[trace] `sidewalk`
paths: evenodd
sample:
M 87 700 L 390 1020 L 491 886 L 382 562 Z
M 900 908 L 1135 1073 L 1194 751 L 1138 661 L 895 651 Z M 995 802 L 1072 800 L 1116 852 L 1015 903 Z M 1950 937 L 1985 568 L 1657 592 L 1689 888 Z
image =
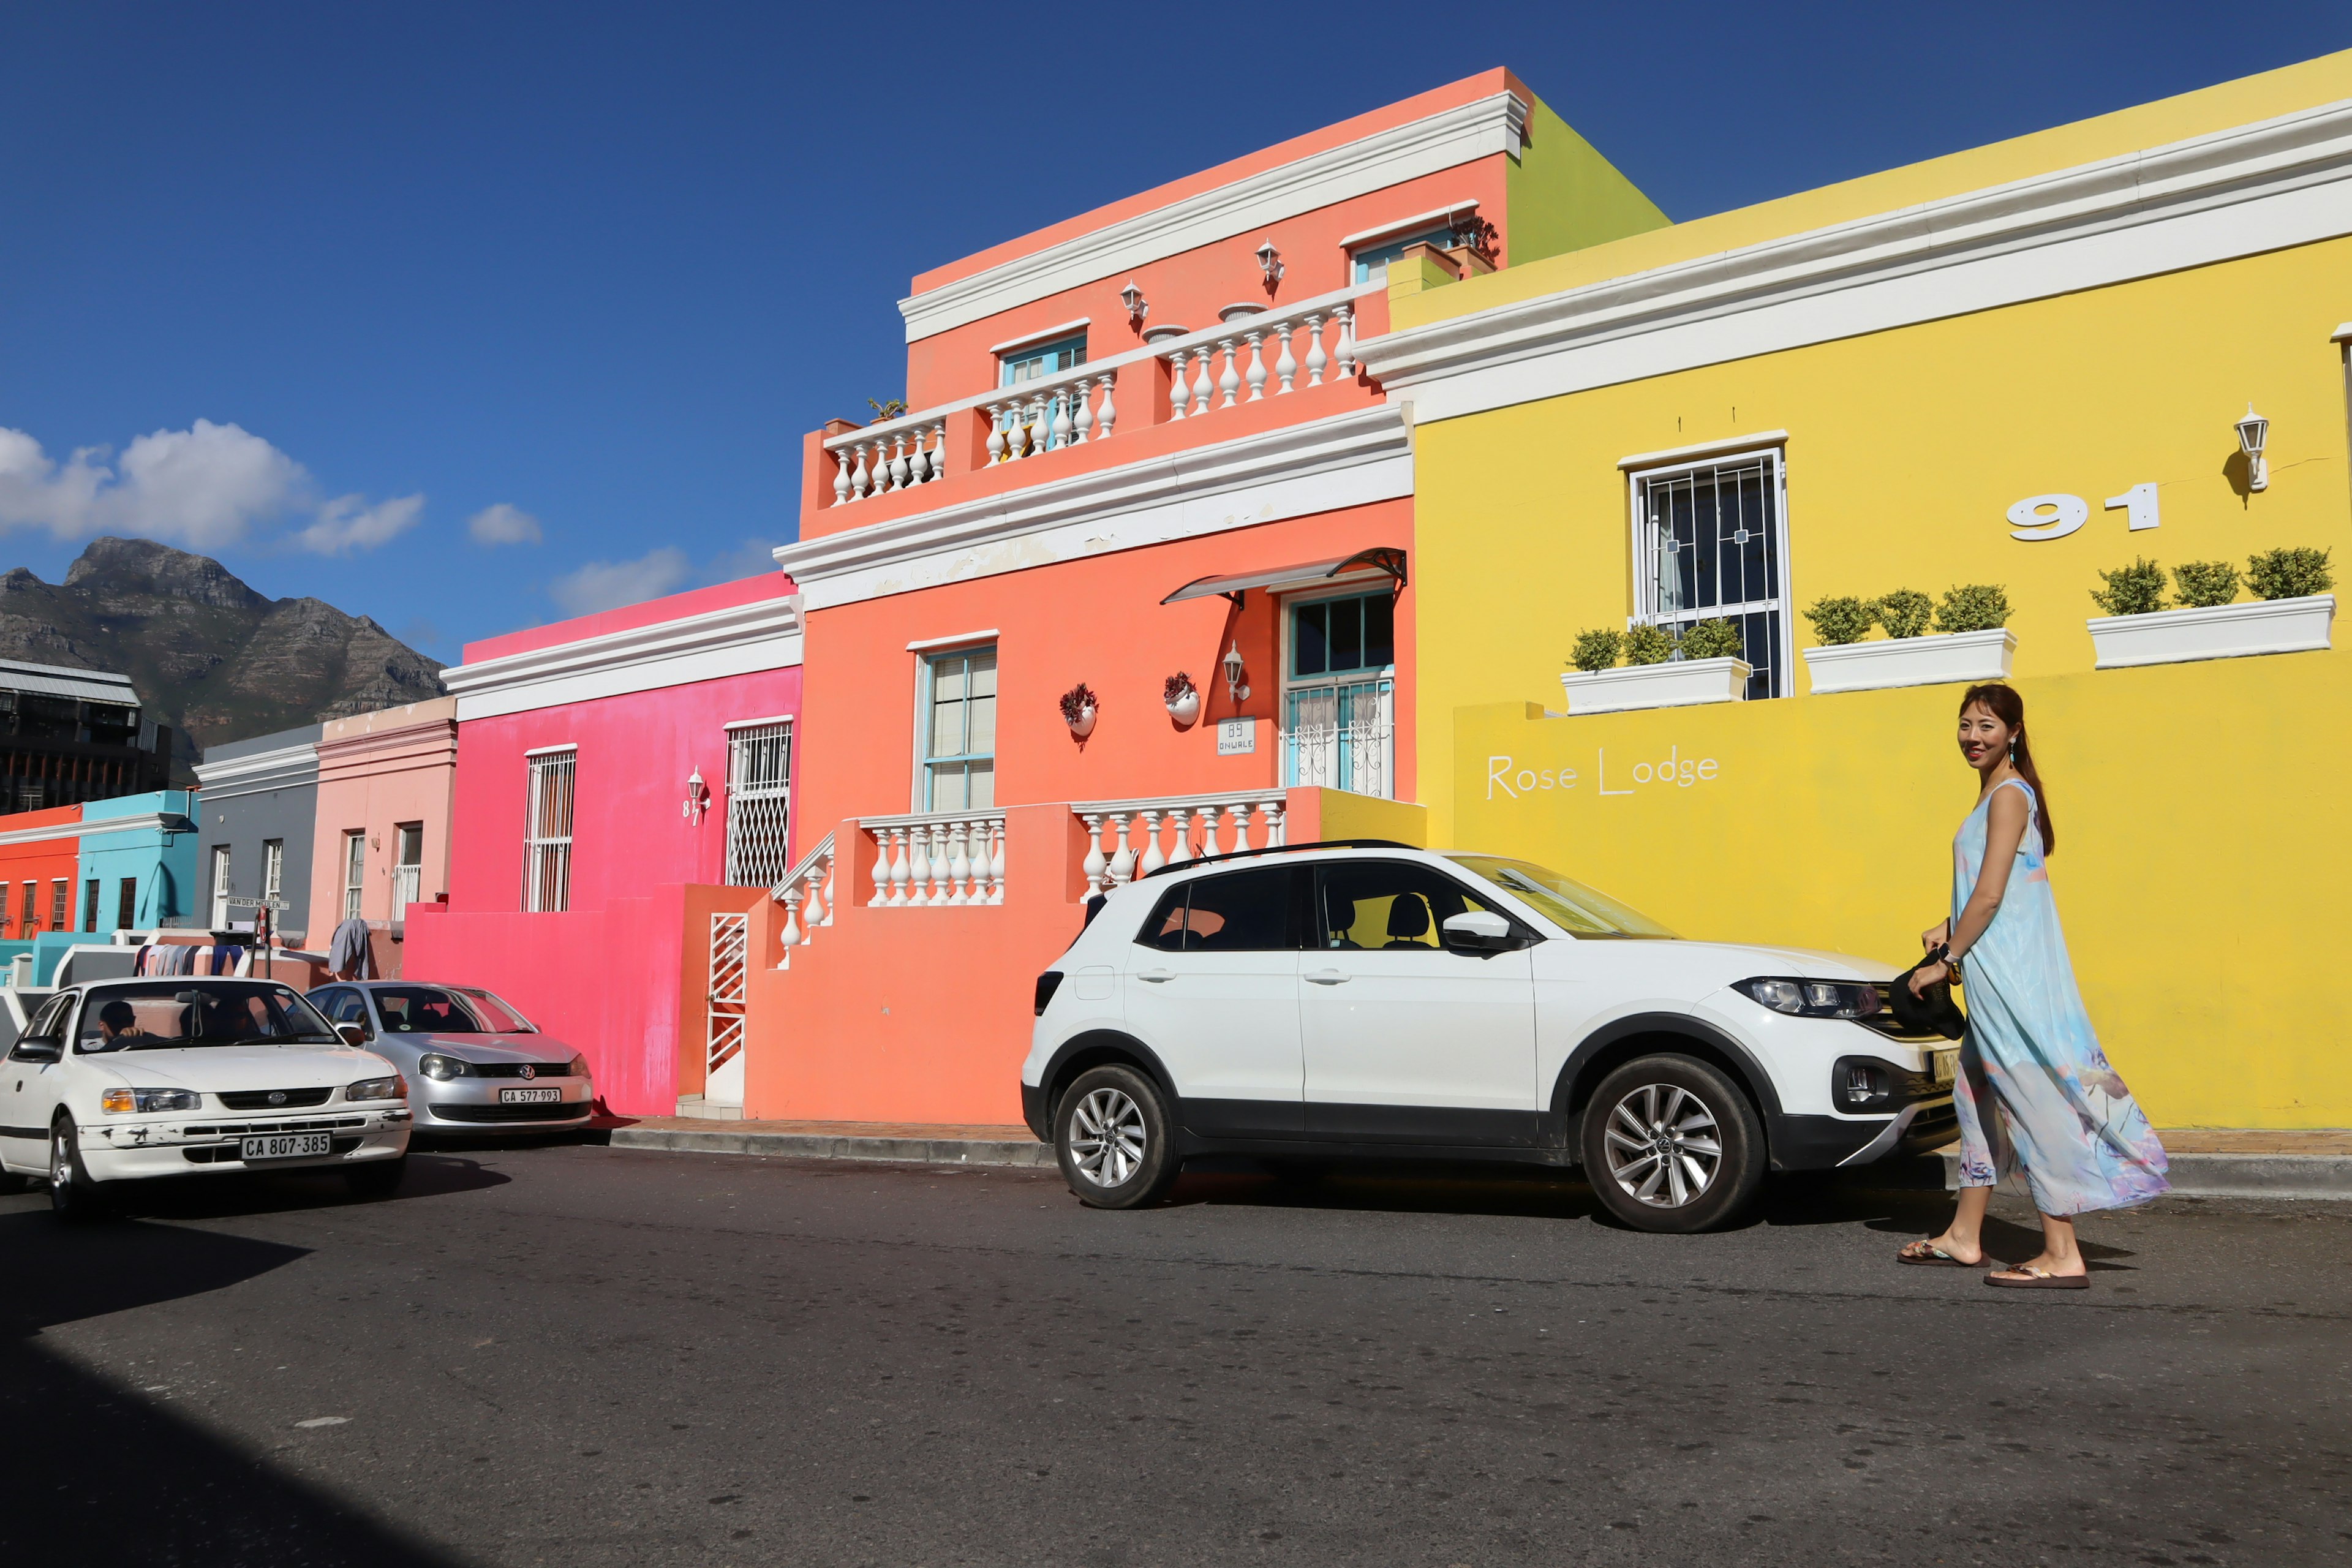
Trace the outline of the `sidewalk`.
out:
M 1055 1165 L 1054 1152 L 1022 1126 L 762 1121 L 723 1121 L 674 1118 L 599 1119 L 613 1147 L 780 1157 L 1045 1168 Z M 2274 1131 L 2175 1129 L 2158 1132 L 2170 1157 L 2170 1180 L 2182 1195 L 2352 1200 L 2352 1130 Z M 1941 1152 L 1947 1189 L 1957 1184 L 1957 1145 Z

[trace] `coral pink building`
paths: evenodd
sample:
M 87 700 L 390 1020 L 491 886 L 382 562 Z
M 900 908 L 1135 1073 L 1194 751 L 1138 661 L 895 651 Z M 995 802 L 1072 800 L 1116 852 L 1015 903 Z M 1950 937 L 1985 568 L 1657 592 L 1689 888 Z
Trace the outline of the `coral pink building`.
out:
M 434 903 L 445 890 L 456 760 L 456 703 L 442 698 L 327 721 L 317 742 L 318 782 L 307 929 L 299 927 L 299 913 L 284 921 L 321 952 L 341 921 L 355 918 L 366 921 L 378 974 L 404 973 L 403 931 L 413 908 Z

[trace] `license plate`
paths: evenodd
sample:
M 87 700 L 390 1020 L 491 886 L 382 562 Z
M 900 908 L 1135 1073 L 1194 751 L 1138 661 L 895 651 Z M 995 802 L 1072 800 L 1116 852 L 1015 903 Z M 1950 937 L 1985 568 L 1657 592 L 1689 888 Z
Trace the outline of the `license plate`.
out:
M 543 1103 L 559 1101 L 562 1098 L 562 1089 L 554 1087 L 546 1088 L 502 1089 L 499 1093 L 500 1103 Z
M 326 1156 L 331 1152 L 330 1134 L 324 1132 L 246 1137 L 241 1142 L 241 1161 L 247 1163 L 274 1160 Z
M 1941 1087 L 1949 1087 L 1956 1083 L 1958 1049 L 1929 1052 L 1935 1083 Z

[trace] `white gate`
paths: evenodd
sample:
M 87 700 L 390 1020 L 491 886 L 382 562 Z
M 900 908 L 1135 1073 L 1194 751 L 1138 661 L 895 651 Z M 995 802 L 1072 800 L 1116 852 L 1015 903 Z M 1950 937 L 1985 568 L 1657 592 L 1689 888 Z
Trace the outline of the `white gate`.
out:
M 744 1089 L 744 1042 L 749 914 L 740 913 L 713 913 L 711 921 L 706 1040 L 705 1104 L 711 1106 L 741 1106 Z

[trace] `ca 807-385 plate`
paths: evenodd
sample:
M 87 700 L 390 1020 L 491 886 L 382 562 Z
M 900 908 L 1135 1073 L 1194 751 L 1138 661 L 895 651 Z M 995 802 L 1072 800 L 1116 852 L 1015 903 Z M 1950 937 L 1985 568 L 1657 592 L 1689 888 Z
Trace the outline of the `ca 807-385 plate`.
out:
M 330 1134 L 322 1131 L 245 1137 L 241 1140 L 240 1160 L 247 1163 L 268 1161 L 327 1156 L 332 1152 Z

